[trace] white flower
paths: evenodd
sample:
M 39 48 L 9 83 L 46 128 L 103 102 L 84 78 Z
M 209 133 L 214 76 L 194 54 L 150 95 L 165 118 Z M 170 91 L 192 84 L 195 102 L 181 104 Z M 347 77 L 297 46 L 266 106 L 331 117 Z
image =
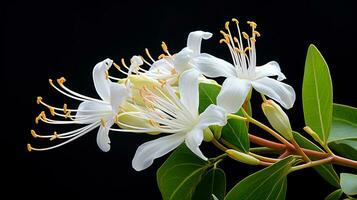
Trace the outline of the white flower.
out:
M 225 28 L 228 33 L 221 31 L 224 37 L 221 41 L 227 44 L 233 60 L 233 65 L 223 60 L 207 54 L 202 54 L 194 58 L 193 61 L 198 69 L 205 75 L 209 77 L 218 77 L 220 76 L 227 77 L 222 86 L 221 91 L 217 98 L 217 105 L 221 106 L 226 109 L 228 113 L 234 113 L 238 111 L 244 102 L 247 96 L 252 87 L 262 94 L 266 95 L 280 103 L 284 107 L 288 109 L 293 106 L 295 99 L 295 93 L 292 87 L 284 83 L 280 82 L 286 78 L 280 70 L 278 63 L 274 61 L 272 61 L 260 67 L 256 66 L 256 51 L 255 47 L 256 37 L 260 36 L 259 32 L 255 31 L 257 25 L 253 22 L 248 22 L 252 29 L 252 35 L 250 38 L 246 32 L 242 32 L 241 34 L 237 19 L 231 20 L 237 23 L 238 37 L 232 37 L 229 27 L 229 22 L 226 23 Z M 242 37 L 246 40 L 247 47 L 244 48 Z M 268 77 L 270 76 L 277 76 L 277 80 Z
M 153 163 L 153 160 L 166 154 L 171 151 L 184 142 L 190 150 L 202 159 L 207 160 L 207 159 L 200 150 L 199 147 L 203 139 L 203 130 L 211 125 L 217 125 L 222 126 L 226 124 L 226 113 L 223 109 L 215 105 L 210 105 L 205 111 L 200 114 L 198 112 L 199 99 L 198 88 L 198 81 L 197 77 L 198 71 L 192 69 L 185 72 L 180 76 L 179 85 L 179 97 L 174 89 L 169 84 L 164 84 L 161 89 L 156 87 L 152 88 L 144 88 L 141 92 L 146 103 L 146 107 L 141 108 L 141 112 L 145 117 L 151 121 L 152 127 L 130 127 L 140 131 L 161 132 L 171 134 L 145 143 L 139 146 L 133 159 L 132 164 L 133 168 L 138 171 L 145 169 Z
M 78 109 L 68 109 L 65 103 L 63 108 L 59 108 L 51 106 L 43 102 L 41 97 L 38 96 L 37 103 L 42 104 L 50 109 L 51 114 L 65 119 L 66 120 L 56 120 L 47 118 L 43 111 L 36 119 L 36 124 L 40 120 L 46 123 L 53 124 L 89 124 L 85 126 L 65 133 L 57 134 L 57 131 L 52 135 L 38 135 L 33 129 L 31 132 L 34 137 L 56 139 L 68 139 L 54 146 L 46 148 L 34 148 L 28 143 L 28 150 L 35 150 L 39 151 L 53 149 L 68 143 L 84 135 L 99 126 L 99 129 L 97 135 L 97 143 L 100 149 L 105 152 L 110 151 L 110 140 L 108 134 L 110 128 L 114 123 L 123 103 L 130 94 L 126 84 L 122 84 L 114 83 L 109 80 L 108 69 L 112 66 L 113 61 L 109 59 L 105 59 L 105 60 L 96 64 L 93 70 L 93 75 L 94 85 L 97 92 L 101 99 L 96 99 L 75 92 L 67 88 L 64 84 L 65 80 L 63 77 L 57 80 L 60 87 L 56 86 L 50 78 L 50 85 L 61 93 L 76 100 L 82 101 L 78 107 Z

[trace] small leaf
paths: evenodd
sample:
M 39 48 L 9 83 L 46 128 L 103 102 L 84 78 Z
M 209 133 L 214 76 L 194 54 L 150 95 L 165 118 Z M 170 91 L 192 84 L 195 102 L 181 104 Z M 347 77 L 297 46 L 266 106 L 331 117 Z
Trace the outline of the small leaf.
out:
M 348 173 L 341 173 L 340 176 L 340 180 L 341 188 L 344 193 L 348 195 L 356 195 L 357 193 L 357 175 Z
M 199 86 L 199 113 L 202 113 L 208 106 L 212 104 L 216 104 L 216 98 L 219 93 L 221 89 L 221 86 L 217 84 L 205 83 L 200 83 Z
M 343 193 L 341 189 L 339 189 L 335 191 L 328 195 L 325 199 L 326 200 L 339 200 L 341 197 Z
M 318 134 L 322 141 L 326 144 L 329 134 L 331 126 L 332 120 L 332 100 L 333 98 L 332 83 L 328 66 L 323 57 L 316 47 L 314 45 L 310 45 L 307 54 L 305 65 L 305 69 L 303 81 L 303 87 L 302 91 L 304 116 L 306 125 L 310 127 Z
M 335 151 L 341 155 L 348 158 L 355 160 L 357 160 L 357 139 L 349 139 L 345 140 L 341 140 L 330 143 L 329 146 Z
M 239 199 L 246 200 L 272 200 L 270 199 L 279 200 L 284 200 L 285 198 L 287 186 L 287 179 L 286 177 L 290 168 L 293 166 L 296 160 L 294 157 L 290 156 L 278 162 L 247 177 L 242 180 L 232 188 L 226 196 L 225 200 L 235 200 Z
M 157 172 L 157 182 L 161 193 L 164 200 L 190 200 L 196 187 L 200 181 L 202 176 L 210 165 L 208 162 L 204 161 L 195 155 L 187 148 L 185 144 L 183 144 L 175 150 L 159 169 Z
M 200 183 L 197 185 L 196 190 L 193 196 L 192 200 L 203 200 L 201 199 L 208 200 L 214 200 L 213 195 L 218 199 L 223 199 L 225 195 L 226 185 L 226 178 L 225 174 L 223 170 L 218 168 L 213 168 L 207 172 L 203 177 Z
M 332 165 L 333 164 L 326 164 L 322 165 L 314 167 L 315 170 L 328 182 L 332 185 L 339 188 L 339 179 L 338 175 L 335 171 Z M 323 150 L 315 144 L 310 141 L 299 133 L 294 131 L 293 130 L 294 137 L 297 142 L 301 147 L 317 151 L 323 152 Z
M 345 105 L 339 104 L 334 104 L 333 107 L 333 118 L 332 125 L 330 133 L 328 140 L 329 143 L 340 140 L 349 139 L 357 139 L 357 108 Z

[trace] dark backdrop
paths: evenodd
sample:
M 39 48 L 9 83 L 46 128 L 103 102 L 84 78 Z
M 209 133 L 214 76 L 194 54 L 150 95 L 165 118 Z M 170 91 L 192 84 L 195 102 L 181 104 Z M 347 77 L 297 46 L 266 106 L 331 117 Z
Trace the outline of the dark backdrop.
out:
M 314 42 L 321 51 L 329 64 L 334 84 L 334 101 L 357 106 L 354 95 L 356 83 L 355 72 L 355 56 L 356 39 L 355 20 L 357 16 L 353 1 L 338 1 L 334 3 L 327 1 L 237 1 L 231 2 L 219 1 L 215 2 L 205 1 L 172 2 L 166 1 L 158 3 L 149 2 L 121 1 L 115 4 L 99 3 L 94 4 L 85 2 L 68 4 L 56 3 L 23 3 L 11 1 L 1 7 L 1 44 L 2 52 L 1 67 L 3 98 L 2 110 L 3 118 L 1 135 L 2 150 L 1 195 L 10 194 L 12 198 L 24 195 L 32 199 L 86 199 L 96 197 L 103 199 L 160 199 L 160 194 L 156 185 L 155 171 L 164 160 L 159 158 L 147 171 L 135 172 L 131 167 L 131 161 L 137 146 L 153 137 L 140 135 L 115 133 L 111 134 L 112 148 L 110 152 L 104 153 L 99 150 L 95 142 L 96 130 L 89 134 L 64 147 L 47 152 L 26 153 L 26 145 L 29 141 L 39 145 L 30 136 L 30 129 L 35 128 L 34 117 L 43 109 L 35 103 L 36 95 L 41 95 L 50 102 L 60 105 L 64 102 L 75 107 L 76 103 L 57 94 L 48 84 L 48 78 L 66 77 L 71 88 L 82 93 L 96 97 L 91 77 L 92 67 L 98 62 L 108 57 L 118 62 L 122 58 L 128 59 L 135 54 L 143 54 L 145 46 L 155 55 L 160 55 L 160 41 L 166 41 L 171 51 L 176 52 L 185 46 L 188 33 L 199 29 L 212 32 L 215 37 L 203 43 L 204 51 L 230 60 L 227 48 L 218 44 L 220 38 L 219 31 L 227 20 L 236 17 L 241 21 L 253 20 L 258 23 L 258 29 L 262 35 L 257 41 L 258 61 L 260 65 L 272 60 L 278 61 L 288 79 L 285 81 L 294 87 L 297 93 L 297 100 L 294 108 L 288 111 L 294 128 L 300 131 L 304 124 L 301 103 L 301 88 L 306 51 L 309 44 Z M 313 199 L 307 196 L 311 195 L 317 199 L 322 199 L 334 188 L 326 183 L 311 169 L 289 175 L 287 199 Z M 249 167 L 228 162 L 223 164 L 228 174 L 228 184 L 231 188 L 236 181 L 253 172 Z M 35 127 L 42 132 L 52 132 L 53 128 L 41 125 Z M 217 152 L 204 145 L 208 152 Z

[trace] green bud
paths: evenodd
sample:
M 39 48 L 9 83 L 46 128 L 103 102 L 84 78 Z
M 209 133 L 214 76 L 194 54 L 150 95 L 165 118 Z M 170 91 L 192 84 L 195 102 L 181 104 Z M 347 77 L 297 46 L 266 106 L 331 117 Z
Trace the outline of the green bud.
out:
M 205 128 L 203 132 L 204 138 L 203 140 L 206 142 L 210 142 L 213 138 L 213 134 L 209 127 Z
M 315 132 L 308 126 L 306 126 L 302 129 L 304 129 L 306 133 L 307 133 L 316 141 L 320 144 L 324 144 L 323 143 L 321 139 L 316 132 Z
M 277 131 L 285 138 L 292 141 L 293 137 L 292 130 L 288 116 L 286 114 L 278 104 L 271 100 L 268 100 L 262 103 L 262 109 L 269 122 L 273 128 Z
M 253 165 L 259 165 L 261 162 L 259 160 L 252 156 L 248 154 L 243 153 L 232 149 L 227 149 L 229 150 L 226 150 L 227 155 L 233 159 L 246 164 Z
M 223 127 L 221 126 L 216 125 L 212 125 L 211 127 L 210 125 L 210 128 L 212 131 L 214 135 L 214 136 L 217 140 L 221 138 L 222 130 Z

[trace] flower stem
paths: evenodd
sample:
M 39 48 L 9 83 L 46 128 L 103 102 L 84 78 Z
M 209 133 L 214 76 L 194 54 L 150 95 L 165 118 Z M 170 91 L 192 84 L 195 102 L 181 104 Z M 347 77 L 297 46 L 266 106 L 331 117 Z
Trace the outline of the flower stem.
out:
M 307 163 L 293 167 L 288 171 L 291 172 L 292 172 L 303 169 L 316 166 L 332 162 L 334 158 L 334 157 L 331 156 L 320 160 L 315 161 L 311 161 Z
M 211 142 L 218 148 L 221 150 L 225 152 L 227 150 L 229 149 L 224 146 L 218 141 L 214 138 L 212 138 Z
M 270 158 L 265 156 L 263 156 L 250 152 L 249 151 L 249 155 L 250 155 L 260 160 L 261 161 L 273 163 L 280 161 L 281 159 Z
M 302 156 L 303 160 L 308 163 L 309 162 L 311 161 L 309 158 L 304 152 L 301 148 L 297 143 L 294 138 L 291 140 L 291 141 L 293 145 L 294 146 L 297 153 Z

